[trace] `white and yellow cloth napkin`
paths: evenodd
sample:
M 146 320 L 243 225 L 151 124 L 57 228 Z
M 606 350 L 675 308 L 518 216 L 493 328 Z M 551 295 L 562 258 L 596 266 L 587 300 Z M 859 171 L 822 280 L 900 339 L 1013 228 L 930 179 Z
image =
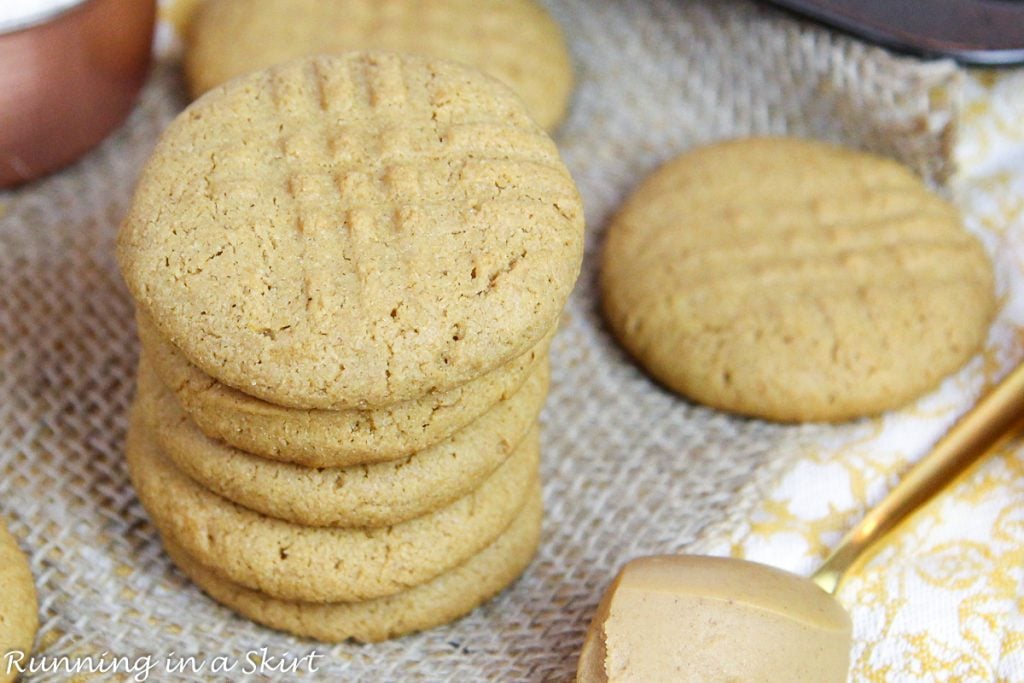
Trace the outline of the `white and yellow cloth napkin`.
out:
M 809 429 L 804 448 L 764 471 L 741 497 L 762 501 L 736 514 L 707 536 L 701 550 L 714 554 L 734 555 L 810 575 L 841 537 L 986 389 L 1024 358 L 1024 71 L 971 74 L 968 83 L 956 154 L 960 169 L 950 188 L 970 230 L 981 237 L 995 263 L 1000 309 L 984 352 L 934 392 L 907 409 L 845 427 Z M 851 676 L 852 681 L 1024 681 L 1024 434 L 995 452 L 965 479 L 933 502 L 886 542 L 872 561 L 841 584 L 839 597 L 854 618 L 854 641 Z

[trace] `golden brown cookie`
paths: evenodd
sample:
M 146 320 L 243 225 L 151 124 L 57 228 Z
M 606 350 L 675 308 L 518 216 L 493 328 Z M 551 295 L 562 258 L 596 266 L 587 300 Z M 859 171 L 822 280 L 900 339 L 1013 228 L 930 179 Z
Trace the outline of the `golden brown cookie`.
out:
M 165 547 L 176 564 L 212 598 L 251 619 L 270 627 L 323 641 L 338 642 L 351 638 L 363 642 L 376 642 L 450 622 L 464 615 L 503 589 L 525 570 L 536 551 L 540 536 L 542 512 L 540 489 L 537 485 L 529 495 L 526 505 L 508 529 L 487 547 L 461 564 L 426 582 L 392 595 L 363 602 L 343 603 L 308 603 L 280 600 L 226 580 L 194 559 L 178 545 L 165 539 Z
M 446 440 L 401 460 L 342 468 L 310 468 L 267 460 L 207 438 L 187 417 L 170 391 L 163 387 L 145 361 L 140 364 L 138 386 L 138 404 L 161 451 L 185 474 L 214 493 L 267 516 L 309 526 L 376 527 L 397 524 L 441 508 L 479 487 L 510 455 L 530 431 L 542 407 L 547 392 L 549 372 L 544 362 L 516 393 Z
M 231 78 L 308 54 L 371 50 L 411 53 L 459 62 L 473 67 L 502 81 L 522 97 L 529 111 L 543 128 L 553 130 L 565 115 L 573 84 L 572 61 L 559 26 L 535 0 L 388 0 L 207 0 L 189 24 L 184 71 L 194 97 Z
M 601 275 L 604 310 L 615 335 L 651 374 L 669 387 L 697 401 L 726 410 L 783 421 L 841 420 L 898 407 L 931 389 L 981 347 L 994 311 L 992 267 L 982 247 L 962 226 L 957 210 L 930 190 L 912 172 L 890 159 L 822 143 L 788 138 L 758 138 L 729 142 L 696 150 L 671 161 L 646 179 L 621 209 L 608 230 Z
M 341 467 L 400 459 L 440 443 L 519 390 L 524 381 L 541 365 L 547 363 L 547 354 L 553 330 L 536 346 L 523 355 L 487 374 L 448 391 L 374 410 L 306 410 L 281 407 L 243 393 L 213 379 L 190 363 L 155 331 L 140 313 L 138 328 L 145 356 L 164 384 L 173 389 L 181 406 L 203 432 L 241 450 L 270 459 L 312 467 Z
M 267 517 L 215 495 L 180 472 L 157 448 L 136 407 L 125 446 L 130 474 L 138 496 L 162 535 L 183 547 L 191 556 L 230 580 L 281 599 L 317 602 L 359 601 L 385 596 L 426 581 L 461 563 L 496 539 L 517 515 L 538 475 L 539 445 L 536 431 L 478 489 L 433 513 L 394 526 L 374 528 L 336 528 L 306 527 Z
M 451 389 L 504 365 L 536 346 L 554 325 L 578 274 L 582 250 L 582 209 L 578 193 L 553 143 L 526 113 L 520 100 L 500 83 L 464 66 L 407 55 L 357 53 L 303 59 L 238 79 L 198 99 L 165 130 L 144 171 L 118 239 L 118 260 L 133 297 L 164 337 L 208 375 L 246 393 L 288 407 L 337 409 L 380 407 Z
M 8 662 L 15 664 L 22 660 L 16 653 L 24 653 L 26 660 L 30 656 L 35 636 L 39 626 L 38 611 L 38 601 L 33 576 L 30 570 L 28 560 L 2 522 L 0 522 L 0 682 L 5 683 L 15 680 L 18 672 L 14 665 L 8 671 Z M 9 661 L 8 652 L 14 658 Z

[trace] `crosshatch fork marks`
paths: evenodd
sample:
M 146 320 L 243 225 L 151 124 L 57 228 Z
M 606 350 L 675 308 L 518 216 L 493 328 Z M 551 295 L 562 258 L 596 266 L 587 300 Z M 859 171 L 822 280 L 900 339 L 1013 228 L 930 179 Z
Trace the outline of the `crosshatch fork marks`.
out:
M 381 135 L 379 131 L 341 141 L 333 132 L 331 121 L 339 109 L 343 114 L 374 108 L 386 101 L 389 106 L 400 106 L 405 95 L 387 98 L 380 94 L 385 91 L 404 91 L 401 68 L 395 63 L 380 83 L 374 83 L 368 65 L 351 63 L 347 78 L 336 77 L 319 62 L 310 62 L 304 72 L 305 88 L 289 92 L 289 101 L 276 100 L 276 114 L 281 118 L 285 140 L 297 140 L 302 154 L 288 155 L 285 171 L 292 187 L 299 186 L 313 190 L 296 194 L 298 219 L 303 243 L 303 269 L 307 308 L 313 330 L 326 333 L 333 311 L 326 301 L 355 306 L 357 315 L 368 320 L 377 319 L 379 311 L 369 309 L 367 302 L 379 295 L 376 275 L 385 269 L 391 250 L 379 252 L 373 248 L 378 235 L 389 232 L 391 221 L 380 181 L 369 167 L 373 160 L 367 157 L 338 158 L 331 153 L 346 148 L 367 149 L 366 137 Z M 366 116 L 364 127 L 372 125 L 374 117 Z M 346 98 L 350 101 L 336 103 L 337 98 Z
M 899 165 L 883 158 L 808 141 L 762 138 L 714 145 L 683 155 L 655 172 L 631 197 L 609 230 L 602 271 L 605 310 L 616 334 L 650 372 L 673 389 L 702 403 L 744 414 L 784 421 L 843 420 L 894 408 L 921 394 L 964 363 L 982 342 L 994 307 L 992 271 L 981 245 L 963 229 L 955 209 Z
M 396 60 L 382 59 L 375 62 L 352 62 L 346 79 L 314 60 L 307 65 L 304 82 L 271 78 L 273 114 L 280 122 L 278 144 L 285 163 L 281 169 L 286 201 L 294 206 L 303 266 L 303 301 L 313 330 L 325 325 L 323 299 L 334 299 L 340 289 L 356 292 L 353 302 L 363 315 L 377 320 L 379 311 L 368 311 L 365 302 L 382 296 L 380 272 L 395 272 L 397 282 L 408 280 L 417 267 L 413 262 L 420 249 L 402 242 L 415 242 L 417 236 L 405 228 L 417 205 L 433 210 L 450 208 L 453 198 L 471 207 L 486 201 L 539 200 L 545 189 L 564 177 L 564 171 L 550 162 L 550 140 L 526 127 L 477 122 L 442 125 L 434 117 L 430 127 L 407 123 L 409 109 L 427 112 L 446 104 L 444 92 L 436 90 L 417 100 L 409 100 L 410 85 L 403 64 Z M 422 172 L 437 174 L 428 190 L 421 181 Z M 334 280 L 347 269 L 350 275 L 339 287 Z M 340 252 L 349 267 L 329 261 Z M 393 308 L 403 304 L 406 310 L 416 302 L 395 302 Z M 363 156 L 353 156 L 351 149 L 364 150 Z M 373 250 L 380 242 L 389 248 Z
M 243 242 L 239 248 L 205 266 L 197 296 L 176 291 L 181 285 L 152 272 L 146 306 L 167 336 L 193 363 L 222 382 L 275 403 L 304 408 L 365 408 L 413 399 L 428 391 L 452 389 L 517 357 L 536 344 L 553 325 L 578 273 L 582 252 L 582 209 L 577 191 L 554 146 L 509 89 L 463 66 L 405 55 L 370 53 L 305 58 L 235 81 L 195 103 L 186 120 L 168 128 L 195 151 L 219 158 L 209 188 L 224 210 L 206 229 L 200 249 L 219 247 L 224 232 Z M 201 306 L 204 335 L 177 331 Z M 235 202 L 229 189 L 251 183 L 252 202 Z M 176 236 L 161 238 L 153 248 L 183 253 Z M 150 222 L 141 231 L 160 230 Z

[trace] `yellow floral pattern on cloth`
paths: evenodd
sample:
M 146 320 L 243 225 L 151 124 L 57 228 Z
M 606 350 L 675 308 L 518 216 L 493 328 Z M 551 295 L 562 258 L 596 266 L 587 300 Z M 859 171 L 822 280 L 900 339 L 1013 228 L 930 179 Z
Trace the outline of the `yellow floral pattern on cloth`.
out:
M 1001 307 L 983 353 L 931 394 L 906 409 L 848 425 L 806 427 L 802 449 L 775 462 L 740 493 L 738 510 L 707 533 L 694 551 L 743 557 L 809 575 L 850 528 L 986 389 L 1024 357 L 1024 71 L 972 73 L 967 83 L 956 156 L 960 170 L 950 190 L 964 213 L 967 227 L 981 237 L 994 261 Z M 842 584 L 838 596 L 855 621 L 851 681 L 1024 681 L 1024 436 L 1016 436 L 923 510 L 884 543 L 876 555 Z

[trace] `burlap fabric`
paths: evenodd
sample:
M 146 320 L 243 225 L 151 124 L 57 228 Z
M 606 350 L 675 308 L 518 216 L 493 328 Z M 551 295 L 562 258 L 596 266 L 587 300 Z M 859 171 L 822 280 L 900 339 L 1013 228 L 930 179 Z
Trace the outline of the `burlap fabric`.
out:
M 550 5 L 571 39 L 579 80 L 571 116 L 557 138 L 585 199 L 589 230 L 585 268 L 553 348 L 553 390 L 543 420 L 547 518 L 541 553 L 523 579 L 500 597 L 458 623 L 393 642 L 370 646 L 324 646 L 263 629 L 212 603 L 171 566 L 128 482 L 121 450 L 137 352 L 131 307 L 114 265 L 112 242 L 138 172 L 163 126 L 185 105 L 175 65 L 160 65 L 126 126 L 73 168 L 0 197 L 0 511 L 31 556 L 43 607 L 37 655 L 154 657 L 150 680 L 172 679 L 160 662 L 171 655 L 226 656 L 240 663 L 225 679 L 239 680 L 248 651 L 266 646 L 268 655 L 300 657 L 316 649 L 318 677 L 348 680 L 563 680 L 572 676 L 582 635 L 601 591 L 622 562 L 637 555 L 695 548 L 703 534 L 746 509 L 742 486 L 819 427 L 783 427 L 732 417 L 689 404 L 659 388 L 636 369 L 612 341 L 598 313 L 594 266 L 607 217 L 640 178 L 661 161 L 697 143 L 751 133 L 793 133 L 823 137 L 895 155 L 935 181 L 948 177 L 960 74 L 952 64 L 900 58 L 743 0 L 702 2 L 681 0 L 561 0 Z M 175 680 L 216 680 L 209 670 Z M 65 674 L 40 674 L 29 680 L 65 679 Z

